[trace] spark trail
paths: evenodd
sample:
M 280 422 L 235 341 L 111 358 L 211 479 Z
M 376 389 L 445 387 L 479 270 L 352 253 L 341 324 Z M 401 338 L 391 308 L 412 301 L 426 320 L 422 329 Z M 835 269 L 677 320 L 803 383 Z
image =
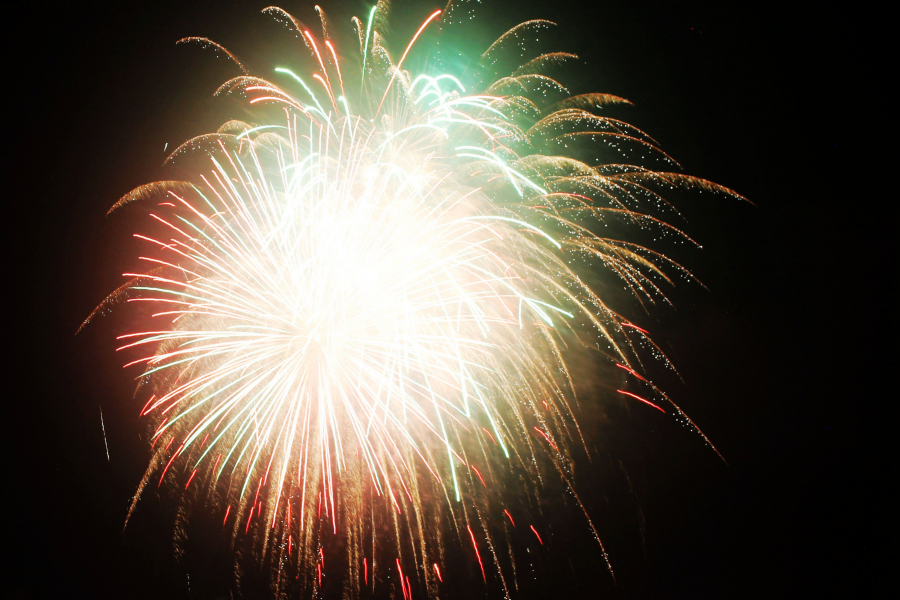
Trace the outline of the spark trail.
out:
M 105 429 L 105 424 L 103 418 L 102 411 L 102 407 L 98 406 L 100 413 L 101 427 L 103 435 L 105 449 L 108 460 L 110 462 L 110 457 L 108 448 L 108 444 Z

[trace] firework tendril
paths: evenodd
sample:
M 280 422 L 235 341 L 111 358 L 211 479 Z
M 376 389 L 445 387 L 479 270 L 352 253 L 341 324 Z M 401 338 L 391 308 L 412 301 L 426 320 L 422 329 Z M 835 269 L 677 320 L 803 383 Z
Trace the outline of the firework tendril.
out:
M 152 459 L 133 501 L 149 486 L 167 486 L 188 503 L 214 510 L 236 539 L 245 535 L 271 567 L 277 591 L 299 585 L 311 596 L 321 587 L 328 545 L 341 548 L 346 594 L 393 584 L 395 593 L 436 596 L 448 571 L 443 567 L 445 547 L 456 543 L 477 562 L 477 573 L 508 594 L 516 570 L 510 535 L 544 543 L 538 522 L 516 511 L 509 497 L 534 495 L 544 477 L 557 477 L 571 491 L 598 543 L 601 539 L 571 484 L 572 452 L 588 451 L 573 412 L 576 386 L 564 356 L 590 353 L 623 369 L 634 386 L 619 397 L 640 407 L 661 411 L 700 429 L 641 373 L 640 348 L 661 356 L 645 331 L 609 307 L 596 288 L 623 289 L 646 306 L 667 300 L 662 287 L 692 275 L 681 265 L 627 237 L 629 231 L 654 232 L 694 243 L 659 215 L 671 209 L 661 194 L 673 188 L 699 189 L 739 197 L 732 190 L 678 172 L 678 165 L 643 131 L 604 114 L 605 107 L 628 101 L 608 94 L 574 94 L 547 74 L 578 57 L 561 51 L 529 57 L 525 41 L 554 25 L 530 20 L 503 35 L 463 74 L 447 66 L 440 41 L 472 3 L 453 3 L 427 17 L 394 61 L 385 44 L 387 2 L 382 1 L 363 19 L 353 18 L 359 48 L 343 53 L 322 12 L 316 34 L 281 8 L 264 9 L 294 33 L 311 67 L 307 73 L 275 67 L 271 80 L 256 77 L 230 52 L 206 38 L 185 38 L 227 56 L 242 73 L 221 85 L 216 95 L 237 97 L 265 117 L 260 123 L 232 121 L 177 148 L 166 162 L 204 154 L 209 166 L 188 181 L 162 181 L 138 187 L 114 205 L 151 204 L 157 235 L 135 235 L 146 247 L 145 263 L 85 321 L 123 301 L 152 308 L 152 326 L 120 336 L 122 352 L 139 354 L 125 366 L 138 366 L 141 414 L 153 420 Z M 431 64 L 442 68 L 407 71 L 408 64 Z M 429 51 L 436 60 L 412 60 Z M 584 283 L 585 272 L 601 286 Z

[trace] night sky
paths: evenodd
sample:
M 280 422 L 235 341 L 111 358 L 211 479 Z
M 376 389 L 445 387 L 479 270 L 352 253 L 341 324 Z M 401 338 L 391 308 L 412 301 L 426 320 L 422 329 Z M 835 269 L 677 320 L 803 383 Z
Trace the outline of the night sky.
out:
M 728 459 L 725 465 L 697 436 L 670 418 L 610 399 L 601 419 L 587 414 L 582 424 L 607 459 L 577 473 L 619 581 L 614 585 L 582 520 L 565 518 L 533 575 L 521 566 L 519 597 L 688 598 L 869 596 L 887 571 L 885 485 L 891 473 L 879 465 L 887 439 L 878 433 L 897 391 L 889 386 L 893 322 L 884 288 L 896 277 L 887 265 L 895 207 L 868 136 L 885 120 L 873 98 L 875 63 L 867 23 L 839 3 L 822 3 L 803 10 L 781 3 L 604 1 L 587 3 L 490 0 L 478 28 L 496 36 L 521 20 L 543 17 L 560 23 L 566 50 L 579 54 L 586 63 L 574 77 L 578 90 L 608 92 L 635 102 L 615 115 L 645 130 L 690 173 L 736 189 L 755 205 L 701 193 L 674 196 L 687 221 L 683 227 L 704 249 L 674 252 L 710 289 L 681 284 L 671 295 L 677 307 L 630 315 L 652 332 L 683 375 L 664 386 Z M 232 585 L 228 550 L 201 525 L 180 562 L 172 554 L 172 516 L 165 499 L 148 492 L 133 523 L 123 532 L 125 513 L 149 456 L 130 378 L 113 352 L 123 321 L 112 317 L 75 336 L 79 323 L 121 280 L 136 247 L 129 240 L 139 220 L 104 216 L 110 205 L 135 186 L 162 178 L 163 147 L 215 129 L 224 119 L 210 95 L 234 71 L 208 53 L 173 43 L 186 35 L 210 36 L 258 68 L 273 67 L 280 29 L 259 13 L 265 2 L 162 1 L 107 9 L 105 3 L 20 5 L 7 23 L 14 45 L 4 53 L 12 132 L 6 136 L 5 229 L 8 297 L 4 409 L 4 550 L 0 596 L 18 598 L 227 598 Z M 437 4 L 398 0 L 395 34 L 406 39 Z M 323 4 L 336 30 L 350 31 L 340 13 L 363 14 L 370 4 L 356 0 Z M 478 577 L 455 585 L 470 598 L 494 598 Z M 108 462 L 99 417 L 102 406 L 111 457 Z M 266 597 L 248 585 L 244 598 Z M 306 16 L 294 1 L 283 8 Z

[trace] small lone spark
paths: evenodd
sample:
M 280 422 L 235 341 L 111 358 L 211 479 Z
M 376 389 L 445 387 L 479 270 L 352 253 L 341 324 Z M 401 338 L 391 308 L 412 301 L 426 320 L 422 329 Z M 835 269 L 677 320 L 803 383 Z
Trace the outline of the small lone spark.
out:
M 102 413 L 102 407 L 98 406 L 100 412 L 101 426 L 103 434 L 104 442 L 105 447 L 108 461 L 110 461 L 107 438 L 105 431 L 105 426 Z

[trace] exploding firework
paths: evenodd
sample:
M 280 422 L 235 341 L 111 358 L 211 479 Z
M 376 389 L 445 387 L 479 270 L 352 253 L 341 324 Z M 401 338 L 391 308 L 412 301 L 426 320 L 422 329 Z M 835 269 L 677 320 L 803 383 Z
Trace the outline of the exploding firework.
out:
M 244 536 L 272 570 L 278 591 L 297 585 L 313 596 L 322 584 L 326 548 L 341 548 L 346 593 L 385 586 L 406 597 L 439 594 L 445 550 L 451 543 L 467 548 L 481 576 L 507 591 L 516 566 L 506 527 L 516 527 L 510 498 L 534 495 L 544 477 L 556 477 L 571 491 L 571 454 L 584 444 L 572 407 L 576 389 L 565 356 L 590 352 L 625 369 L 640 394 L 621 390 L 623 396 L 693 424 L 662 392 L 639 374 L 641 346 L 661 356 L 644 331 L 613 310 L 584 276 L 627 291 L 645 305 L 668 301 L 661 287 L 691 273 L 662 254 L 627 239 L 628 231 L 655 231 L 692 243 L 686 235 L 657 216 L 668 206 L 660 193 L 678 187 L 737 194 L 707 181 L 672 171 L 678 167 L 645 132 L 604 114 L 604 107 L 628 101 L 605 93 L 574 95 L 546 73 L 576 56 L 560 52 L 527 56 L 529 41 L 553 23 L 529 20 L 501 36 L 463 74 L 448 66 L 441 41 L 469 4 L 450 5 L 429 15 L 395 59 L 383 38 L 388 2 L 381 2 L 363 19 L 352 19 L 359 45 L 356 57 L 341 55 L 322 11 L 315 32 L 278 7 L 264 9 L 295 34 L 312 67 L 308 73 L 278 67 L 270 80 L 253 76 L 233 54 L 206 38 L 186 38 L 227 56 L 242 73 L 221 85 L 216 95 L 239 97 L 263 116 L 261 122 L 228 121 L 215 133 L 188 140 L 167 161 L 206 154 L 209 166 L 190 181 L 162 181 L 138 187 L 113 206 L 157 200 L 152 216 L 161 235 L 136 235 L 147 247 L 144 272 L 133 273 L 87 320 L 122 301 L 153 307 L 152 327 L 120 336 L 123 351 L 137 354 L 141 414 L 153 420 L 152 458 L 134 501 L 147 486 L 167 486 L 188 503 L 213 511 L 236 538 Z M 412 51 L 431 56 L 420 71 L 405 70 Z M 543 544 L 539 530 L 522 514 L 518 526 Z

